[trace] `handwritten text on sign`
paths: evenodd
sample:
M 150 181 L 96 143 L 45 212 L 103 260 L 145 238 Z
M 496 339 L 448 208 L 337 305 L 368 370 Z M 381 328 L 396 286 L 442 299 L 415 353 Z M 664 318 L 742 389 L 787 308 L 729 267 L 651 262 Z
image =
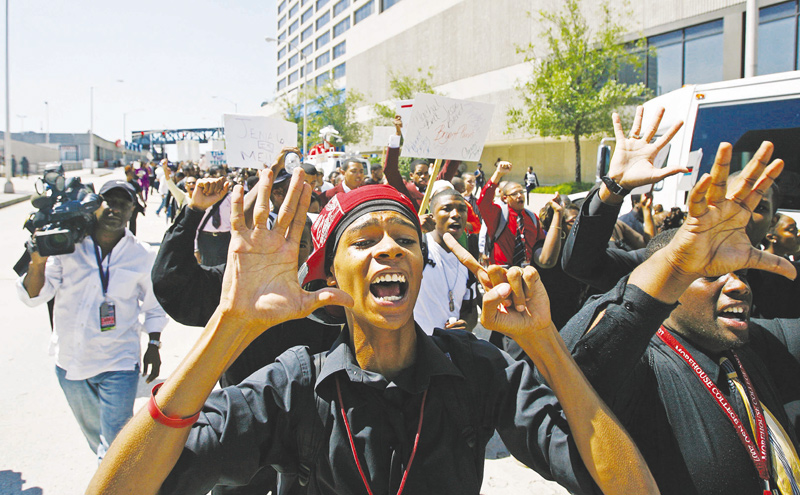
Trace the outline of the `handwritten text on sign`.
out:
M 229 167 L 242 168 L 261 168 L 265 165 L 271 165 L 282 148 L 286 146 L 296 147 L 297 141 L 297 124 L 278 119 L 259 116 L 231 115 L 225 114 L 224 119 L 226 145 L 225 156 Z
M 494 105 L 463 100 L 459 100 L 428 94 L 420 94 L 415 98 L 409 122 L 404 122 L 404 134 L 405 140 L 402 151 L 402 156 L 413 157 L 449 159 L 467 161 L 479 161 L 491 122 Z

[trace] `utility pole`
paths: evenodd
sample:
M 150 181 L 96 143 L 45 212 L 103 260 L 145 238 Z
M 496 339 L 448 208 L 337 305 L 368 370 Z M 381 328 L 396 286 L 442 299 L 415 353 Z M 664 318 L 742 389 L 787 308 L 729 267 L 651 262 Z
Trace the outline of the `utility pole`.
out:
M 9 0 L 6 0 L 5 25 L 5 79 L 6 87 L 5 100 L 6 108 L 6 131 L 4 135 L 4 161 L 6 177 L 6 182 L 4 188 L 4 193 L 14 194 L 14 187 L 11 181 L 11 152 L 12 154 L 11 143 L 10 114 L 9 65 Z

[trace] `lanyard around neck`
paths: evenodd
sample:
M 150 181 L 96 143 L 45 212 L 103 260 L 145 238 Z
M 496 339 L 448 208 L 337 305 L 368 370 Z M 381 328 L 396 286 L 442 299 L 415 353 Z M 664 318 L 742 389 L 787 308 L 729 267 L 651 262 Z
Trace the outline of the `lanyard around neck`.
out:
M 763 494 L 770 494 L 769 483 L 770 478 L 768 462 L 769 458 L 768 433 L 766 422 L 760 403 L 749 377 L 744 368 L 737 354 L 733 350 L 731 353 L 737 364 L 744 381 L 745 387 L 749 395 L 756 427 L 753 432 L 757 445 L 752 441 L 744 425 L 728 402 L 714 383 L 686 349 L 663 326 L 657 331 L 657 336 L 685 362 L 695 374 L 731 422 L 741 442 L 747 450 L 760 478 L 764 483 L 765 489 Z
M 345 410 L 342 398 L 340 383 L 338 375 L 335 378 L 340 410 L 347 432 L 349 441 L 356 465 L 363 482 L 369 495 L 374 495 L 364 473 L 358 458 L 350 425 Z M 415 437 L 413 448 L 407 466 L 405 470 L 398 490 L 397 495 L 401 495 L 403 490 L 414 459 L 418 446 L 424 413 L 424 408 L 428 391 L 427 388 L 423 394 L 420 409 L 418 428 Z
M 110 269 L 110 259 L 111 251 L 110 249 L 107 255 L 108 261 L 105 271 L 103 269 L 101 248 L 98 245 L 94 237 L 92 237 L 98 268 L 102 286 L 103 294 L 105 296 L 107 292 L 109 283 L 110 275 L 109 271 Z

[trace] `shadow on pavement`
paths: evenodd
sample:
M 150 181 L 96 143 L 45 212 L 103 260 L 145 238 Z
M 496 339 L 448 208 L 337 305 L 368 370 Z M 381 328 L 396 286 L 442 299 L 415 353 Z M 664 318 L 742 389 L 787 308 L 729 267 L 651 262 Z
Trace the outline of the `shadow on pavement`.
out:
M 22 478 L 21 473 L 9 470 L 0 471 L 0 493 L 7 495 L 43 495 L 43 490 L 38 487 L 34 487 L 23 490 L 22 486 L 26 482 Z

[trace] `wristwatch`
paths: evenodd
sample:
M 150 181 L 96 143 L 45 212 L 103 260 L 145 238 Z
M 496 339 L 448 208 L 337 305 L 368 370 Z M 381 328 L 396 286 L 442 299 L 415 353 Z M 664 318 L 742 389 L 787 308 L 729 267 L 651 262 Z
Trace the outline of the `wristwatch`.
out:
M 159 349 L 160 349 L 162 344 L 161 341 L 157 340 L 149 340 L 148 344 L 156 347 Z
M 612 193 L 619 196 L 625 196 L 631 192 L 630 190 L 626 189 L 621 186 L 613 179 L 607 176 L 603 176 L 601 179 L 608 189 Z

